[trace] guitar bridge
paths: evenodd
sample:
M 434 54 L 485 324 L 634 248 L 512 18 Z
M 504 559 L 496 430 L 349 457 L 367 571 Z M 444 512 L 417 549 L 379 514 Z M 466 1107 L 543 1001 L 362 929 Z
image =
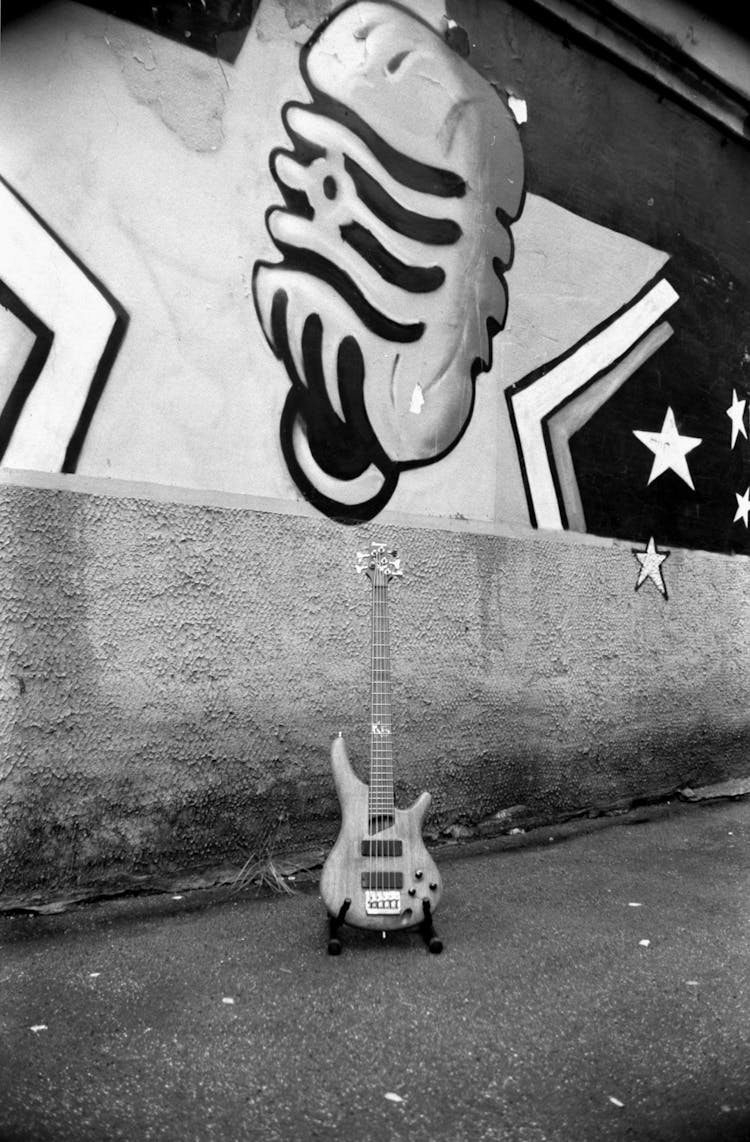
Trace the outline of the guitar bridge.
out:
M 369 915 L 398 915 L 401 911 L 401 893 L 397 891 L 373 891 L 365 891 L 365 912 Z

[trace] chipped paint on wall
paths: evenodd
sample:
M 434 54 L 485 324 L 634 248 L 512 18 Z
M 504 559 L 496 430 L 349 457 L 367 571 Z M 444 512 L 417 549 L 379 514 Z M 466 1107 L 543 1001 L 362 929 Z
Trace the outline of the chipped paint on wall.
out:
M 303 27 L 309 32 L 313 32 L 331 13 L 337 6 L 337 0 L 278 0 L 279 6 L 283 11 L 285 19 L 290 29 L 294 30 Z
M 91 6 L 146 28 L 154 36 L 165 37 L 191 49 L 231 64 L 236 60 L 252 23 L 259 0 L 202 0 L 198 3 L 186 3 L 182 0 L 157 0 L 156 4 L 148 0 L 81 0 Z
M 229 81 L 220 60 L 203 54 L 186 54 L 184 46 L 121 21 L 109 21 L 104 30 L 105 41 L 116 59 L 127 89 L 136 101 L 149 108 L 188 148 L 200 152 L 215 152 L 224 142 L 223 122 Z

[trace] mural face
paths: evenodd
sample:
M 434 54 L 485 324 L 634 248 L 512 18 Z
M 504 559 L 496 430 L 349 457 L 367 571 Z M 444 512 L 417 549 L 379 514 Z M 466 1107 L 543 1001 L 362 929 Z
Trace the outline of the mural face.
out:
M 299 66 L 313 102 L 286 104 L 282 116 L 294 149 L 273 151 L 270 164 L 287 207 L 270 209 L 266 225 L 283 261 L 256 264 L 254 289 L 260 324 L 293 385 L 281 420 L 284 454 L 296 484 L 321 510 L 352 522 L 373 517 L 391 497 L 401 468 L 431 463 L 457 443 L 471 415 L 476 375 L 491 365 L 491 337 L 504 323 L 507 306 L 506 272 L 512 263 L 511 222 L 519 215 L 523 197 L 523 159 L 515 121 L 498 97 L 428 25 L 393 5 L 367 2 L 348 5 L 316 33 L 303 50 Z
M 627 540 L 650 571 L 641 583 L 662 592 L 655 569 L 668 545 L 750 553 L 749 344 L 743 340 L 750 303 L 750 241 L 743 230 L 750 152 L 579 43 L 573 46 L 507 0 L 492 3 L 368 0 L 336 6 L 287 0 L 128 9 L 112 0 L 85 6 L 65 2 L 10 23 L 4 35 L 0 91 L 0 443 L 3 466 L 262 497 L 271 510 L 302 502 L 345 524 L 374 517 L 385 507 L 404 514 L 505 526 L 586 531 Z

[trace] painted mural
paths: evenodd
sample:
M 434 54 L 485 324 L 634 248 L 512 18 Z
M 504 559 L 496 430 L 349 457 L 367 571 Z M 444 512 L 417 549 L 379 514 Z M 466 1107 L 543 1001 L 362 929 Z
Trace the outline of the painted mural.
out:
M 630 540 L 641 585 L 668 596 L 662 570 L 670 545 L 750 553 L 750 345 L 744 341 L 750 298 L 748 241 L 731 221 L 741 213 L 749 150 L 598 57 L 510 3 L 356 1 L 342 6 L 263 0 L 242 5 L 155 6 L 122 20 L 122 4 L 58 4 L 53 15 L 15 20 L 6 33 L 0 88 L 0 324 L 0 442 L 4 467 L 67 472 L 262 497 L 271 505 L 303 501 L 342 524 L 371 519 L 386 507 L 412 515 L 595 533 Z M 720 184 L 727 210 L 709 208 Z M 56 52 L 63 25 L 69 53 Z
M 491 366 L 492 337 L 503 326 L 507 309 L 506 273 L 512 264 L 511 224 L 521 212 L 524 188 L 522 150 L 514 118 L 490 86 L 478 77 L 432 28 L 400 8 L 380 3 L 354 3 L 333 17 L 304 47 L 299 65 L 313 102 L 286 104 L 282 116 L 294 149 L 275 149 L 270 164 L 287 206 L 267 214 L 268 231 L 284 258 L 280 264 L 258 263 L 254 281 L 256 304 L 265 335 L 289 376 L 292 388 L 284 408 L 281 432 L 285 458 L 297 486 L 323 512 L 356 521 L 373 517 L 391 498 L 401 469 L 435 461 L 455 445 L 469 421 L 474 400 L 474 379 Z

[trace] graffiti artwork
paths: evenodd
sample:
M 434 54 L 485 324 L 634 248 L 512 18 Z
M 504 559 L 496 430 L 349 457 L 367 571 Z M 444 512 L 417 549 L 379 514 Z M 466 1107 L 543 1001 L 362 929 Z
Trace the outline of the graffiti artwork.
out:
M 750 553 L 750 342 L 742 340 L 750 303 L 750 249 L 739 225 L 749 179 L 747 143 L 728 142 L 717 128 L 580 41 L 562 39 L 546 17 L 506 0 L 479 6 L 467 0 L 336 0 L 140 5 L 94 0 L 39 8 L 28 28 L 20 15 L 8 26 L 0 85 L 0 380 L 0 462 L 3 466 L 256 496 L 282 511 L 301 502 L 346 525 L 370 519 L 386 508 L 404 516 L 589 533 L 623 539 L 652 562 L 667 546 Z M 728 209 L 714 209 L 719 184 Z M 58 51 L 62 30 L 70 55 Z
M 428 25 L 401 8 L 381 3 L 353 3 L 324 25 L 307 44 L 299 62 L 312 102 L 286 104 L 282 119 L 294 147 L 273 151 L 270 164 L 286 205 L 269 211 L 266 224 L 283 261 L 256 264 L 254 283 L 256 306 L 265 335 L 286 370 L 292 387 L 282 416 L 282 445 L 290 472 L 305 496 L 327 514 L 354 521 L 373 517 L 392 496 L 400 470 L 433 462 L 457 443 L 471 415 L 476 375 L 490 367 L 493 335 L 503 326 L 507 309 L 506 274 L 513 260 L 511 225 L 522 209 L 524 185 L 522 152 L 516 124 L 506 105 Z
M 667 256 L 573 218 L 525 191 L 523 154 L 512 99 L 503 99 L 431 26 L 389 2 L 353 2 L 339 11 L 314 34 L 302 52 L 300 66 L 312 102 L 286 104 L 282 119 L 293 148 L 273 151 L 270 165 L 286 206 L 268 210 L 267 228 L 283 260 L 257 263 L 253 288 L 261 325 L 291 384 L 281 423 L 282 448 L 290 473 L 306 498 L 327 514 L 350 523 L 373 516 L 393 497 L 400 472 L 441 461 L 461 438 L 475 409 L 476 377 L 485 372 L 505 392 L 507 439 L 496 446 L 513 448 L 520 479 L 503 487 L 504 515 L 527 517 L 535 527 L 586 529 L 569 443 L 572 436 L 673 332 L 662 319 L 678 296 L 661 274 Z M 580 296 L 576 313 L 556 313 L 535 265 L 541 241 L 547 268 L 564 297 Z M 553 358 L 545 351 L 554 331 L 567 347 Z M 502 351 L 502 367 L 493 371 L 493 345 Z M 487 402 L 478 415 L 494 415 Z

